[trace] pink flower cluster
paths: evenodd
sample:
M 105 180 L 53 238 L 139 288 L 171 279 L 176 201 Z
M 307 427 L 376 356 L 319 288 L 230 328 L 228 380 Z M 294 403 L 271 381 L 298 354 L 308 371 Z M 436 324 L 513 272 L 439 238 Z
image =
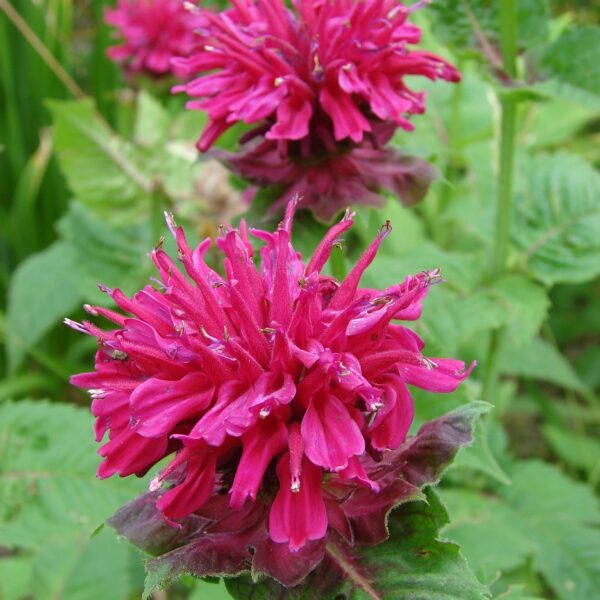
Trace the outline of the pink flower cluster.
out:
M 456 82 L 461 79 L 458 71 L 441 58 L 425 51 L 411 50 L 410 46 L 420 41 L 420 29 L 407 21 L 411 13 L 426 2 L 407 7 L 396 0 L 292 0 L 293 9 L 288 9 L 284 0 L 236 0 L 231 8 L 217 14 L 207 9 L 198 9 L 197 17 L 202 20 L 196 47 L 189 57 L 173 61 L 191 80 L 173 89 L 190 95 L 189 108 L 207 112 L 209 121 L 198 143 L 200 151 L 207 151 L 222 133 L 238 122 L 256 125 L 252 137 L 260 136 L 260 142 L 235 159 L 240 171 L 250 173 L 254 164 L 267 153 L 277 156 L 275 166 L 262 170 L 260 180 L 301 189 L 304 204 L 312 206 L 322 216 L 329 216 L 349 201 L 371 203 L 379 188 L 388 186 L 385 179 L 373 178 L 374 172 L 368 169 L 364 176 L 354 158 L 353 151 L 376 153 L 398 127 L 411 131 L 413 126 L 408 116 L 425 112 L 425 94 L 411 89 L 405 80 L 409 75 Z M 357 174 L 351 198 L 339 198 L 346 190 L 332 192 L 340 170 L 337 164 L 340 154 Z M 297 170 L 314 171 L 316 162 L 322 166 L 315 186 L 307 185 L 313 174 L 298 178 Z M 313 200 L 317 194 L 334 201 L 335 209 L 325 210 Z M 292 174 L 282 177 L 280 165 Z M 389 163 L 383 151 L 377 159 Z M 401 168 L 394 176 L 401 176 Z
M 306 265 L 290 242 L 294 203 L 289 203 L 284 220 L 275 233 L 240 226 L 239 230 L 223 228 L 216 247 L 224 254 L 224 276 L 210 268 L 204 260 L 211 242 L 208 238 L 192 251 L 181 228 L 168 219 L 186 276 L 160 246 L 151 255 L 160 275 L 159 289 L 149 286 L 128 299 L 120 290 L 103 288 L 125 314 L 99 307 L 85 307 L 90 314 L 110 319 L 117 327 L 106 331 L 89 322 L 67 324 L 98 339 L 95 371 L 74 376 L 72 382 L 90 392 L 98 442 L 108 433 L 108 440 L 98 451 L 104 458 L 98 472 L 99 477 L 141 475 L 166 456 L 175 455 L 168 466 L 152 481 L 151 490 L 160 490 L 156 505 L 171 523 L 199 510 L 212 499 L 227 498 L 230 509 L 238 511 L 253 505 L 259 495 L 268 508 L 264 523 L 270 539 L 297 552 L 311 540 L 322 540 L 330 527 L 346 535 L 353 504 L 343 503 L 351 489 L 363 489 L 362 513 L 379 510 L 391 499 L 381 491 L 376 458 L 402 444 L 414 417 L 409 385 L 440 393 L 453 391 L 470 372 L 460 360 L 424 357 L 422 340 L 412 330 L 396 322 L 418 320 L 428 288 L 440 278 L 437 271 L 420 273 L 381 291 L 359 287 L 360 280 L 391 228 L 386 224 L 343 282 L 322 273 L 333 247 L 354 222 L 349 213 L 327 233 Z M 249 235 L 262 243 L 258 269 Z
M 113 61 L 124 64 L 126 71 L 134 74 L 145 73 L 155 77 L 171 73 L 177 76 L 181 75 L 177 68 L 170 63 L 173 58 L 187 56 L 195 44 L 194 30 L 201 24 L 196 16 L 186 8 L 184 0 L 118 0 L 117 7 L 105 11 L 105 21 L 117 29 L 117 34 L 122 40 L 121 44 L 108 49 L 107 54 Z

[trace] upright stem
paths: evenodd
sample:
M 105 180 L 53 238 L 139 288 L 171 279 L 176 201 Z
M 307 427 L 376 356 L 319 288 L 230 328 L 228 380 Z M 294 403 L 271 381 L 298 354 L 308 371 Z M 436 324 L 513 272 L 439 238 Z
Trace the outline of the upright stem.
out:
M 495 244 L 492 271 L 494 279 L 501 275 L 506 267 L 510 235 L 510 226 L 512 215 L 512 190 L 515 137 L 516 105 L 513 97 L 502 97 L 500 101 L 501 113 L 500 138 L 499 173 L 497 196 L 495 233 Z
M 513 169 L 516 138 L 516 102 L 513 96 L 502 95 L 500 99 L 501 115 L 500 136 L 499 177 L 496 206 L 495 243 L 492 266 L 492 277 L 497 278 L 505 272 L 508 254 L 512 208 Z M 517 0 L 501 0 L 500 5 L 500 41 L 504 69 L 511 79 L 515 79 L 517 74 Z M 502 344 L 503 331 L 492 331 L 486 363 L 483 385 L 483 398 L 489 401 L 493 400 L 498 377 L 498 354 Z

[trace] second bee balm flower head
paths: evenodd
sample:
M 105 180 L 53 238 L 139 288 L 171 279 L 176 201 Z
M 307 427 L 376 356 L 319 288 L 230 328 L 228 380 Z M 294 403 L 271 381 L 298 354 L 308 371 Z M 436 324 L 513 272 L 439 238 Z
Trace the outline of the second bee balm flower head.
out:
M 197 44 L 187 57 L 172 62 L 190 81 L 173 89 L 189 96 L 188 108 L 207 112 L 208 120 L 197 147 L 206 152 L 227 129 L 240 122 L 253 126 L 241 139 L 240 152 L 218 154 L 230 167 L 257 186 L 277 186 L 281 191 L 280 201 L 271 209 L 278 212 L 297 193 L 301 206 L 311 208 L 318 217 L 329 220 L 348 203 L 382 205 L 381 190 L 385 188 L 398 195 L 406 205 L 421 200 L 435 172 L 422 160 L 406 157 L 384 146 L 398 128 L 413 130 L 411 116 L 425 112 L 425 93 L 410 88 L 417 77 L 455 82 L 461 80 L 457 69 L 436 55 L 413 47 L 420 42 L 421 30 L 409 22 L 410 15 L 426 1 L 409 7 L 394 0 L 293 0 L 289 6 L 282 0 L 235 0 L 232 7 L 219 13 L 202 7 L 192 12 L 203 24 L 197 28 Z

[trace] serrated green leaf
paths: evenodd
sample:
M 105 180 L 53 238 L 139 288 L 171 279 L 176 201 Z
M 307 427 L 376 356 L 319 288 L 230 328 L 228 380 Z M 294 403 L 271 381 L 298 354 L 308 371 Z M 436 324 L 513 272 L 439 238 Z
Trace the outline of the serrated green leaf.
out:
M 536 337 L 526 344 L 518 346 L 509 343 L 505 343 L 499 357 L 500 368 L 503 373 L 546 381 L 579 392 L 585 392 L 586 388 L 569 362 L 561 355 L 559 351 L 542 338 Z
M 19 367 L 27 350 L 37 343 L 63 316 L 81 303 L 82 299 L 78 284 L 76 254 L 70 246 L 63 242 L 57 242 L 43 251 L 30 257 L 20 264 L 12 278 L 8 294 L 7 323 L 7 342 L 6 346 L 9 369 L 13 372 Z
M 54 128 L 54 143 L 61 167 L 67 179 L 70 189 L 78 200 L 105 218 L 121 222 L 149 210 L 149 196 L 153 187 L 152 180 L 145 175 L 142 166 L 142 159 L 134 146 L 115 135 L 96 111 L 92 100 L 85 99 L 76 101 L 49 101 L 48 105 L 53 116 Z
M 500 488 L 495 496 L 462 490 L 445 490 L 442 497 L 447 502 L 452 520 L 444 531 L 452 539 L 461 544 L 469 561 L 484 580 L 489 580 L 501 572 L 517 568 L 531 556 L 536 571 L 542 575 L 561 599 L 586 600 L 593 597 L 600 584 L 600 513 L 598 502 L 589 488 L 568 478 L 553 466 L 535 461 L 516 463 L 508 472 L 513 485 Z
M 92 536 L 93 531 L 117 506 L 138 489 L 139 485 L 121 481 L 100 481 L 95 476 L 98 460 L 93 439 L 91 415 L 85 410 L 66 405 L 24 400 L 16 403 L 4 403 L 0 408 L 0 545 L 27 557 L 33 574 L 31 593 L 37 600 L 55 599 L 74 600 L 107 597 L 124 600 L 131 591 L 128 550 L 108 530 Z
M 523 253 L 523 260 L 538 279 L 547 284 L 584 282 L 600 275 L 600 191 L 600 175 L 594 168 L 579 157 L 565 153 L 551 155 L 541 155 L 521 161 L 522 176 L 519 197 L 516 203 L 516 222 L 512 235 Z
M 348 552 L 346 548 L 329 543 L 323 565 L 303 585 L 292 588 L 284 588 L 273 580 L 267 580 L 254 585 L 248 577 L 226 580 L 227 589 L 238 600 L 265 600 L 276 597 L 282 600 L 317 598 L 321 600 L 332 600 L 341 596 L 350 600 L 430 600 L 437 598 L 468 600 L 482 600 L 489 597 L 487 590 L 471 573 L 457 546 L 440 540 L 438 536 L 439 529 L 447 523 L 447 514 L 442 504 L 432 490 L 427 491 L 427 501 L 410 502 L 395 510 L 390 517 L 391 540 L 383 544 L 363 548 L 358 552 Z M 343 573 L 344 577 L 342 585 L 331 579 L 331 571 Z

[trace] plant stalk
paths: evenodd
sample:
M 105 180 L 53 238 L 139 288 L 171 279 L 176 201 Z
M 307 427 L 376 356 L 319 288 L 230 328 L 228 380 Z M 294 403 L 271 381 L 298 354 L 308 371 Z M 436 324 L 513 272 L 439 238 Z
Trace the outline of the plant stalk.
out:
M 499 150 L 499 176 L 496 203 L 495 242 L 493 254 L 491 274 L 495 280 L 506 271 L 510 237 L 510 227 L 512 216 L 513 173 L 516 138 L 516 99 L 509 95 L 501 95 L 500 100 L 501 116 Z M 500 4 L 500 44 L 502 52 L 503 68 L 513 81 L 517 75 L 517 0 L 503 0 Z M 498 378 L 498 354 L 502 344 L 503 330 L 492 331 L 489 345 L 483 382 L 482 396 L 486 401 L 493 402 Z

